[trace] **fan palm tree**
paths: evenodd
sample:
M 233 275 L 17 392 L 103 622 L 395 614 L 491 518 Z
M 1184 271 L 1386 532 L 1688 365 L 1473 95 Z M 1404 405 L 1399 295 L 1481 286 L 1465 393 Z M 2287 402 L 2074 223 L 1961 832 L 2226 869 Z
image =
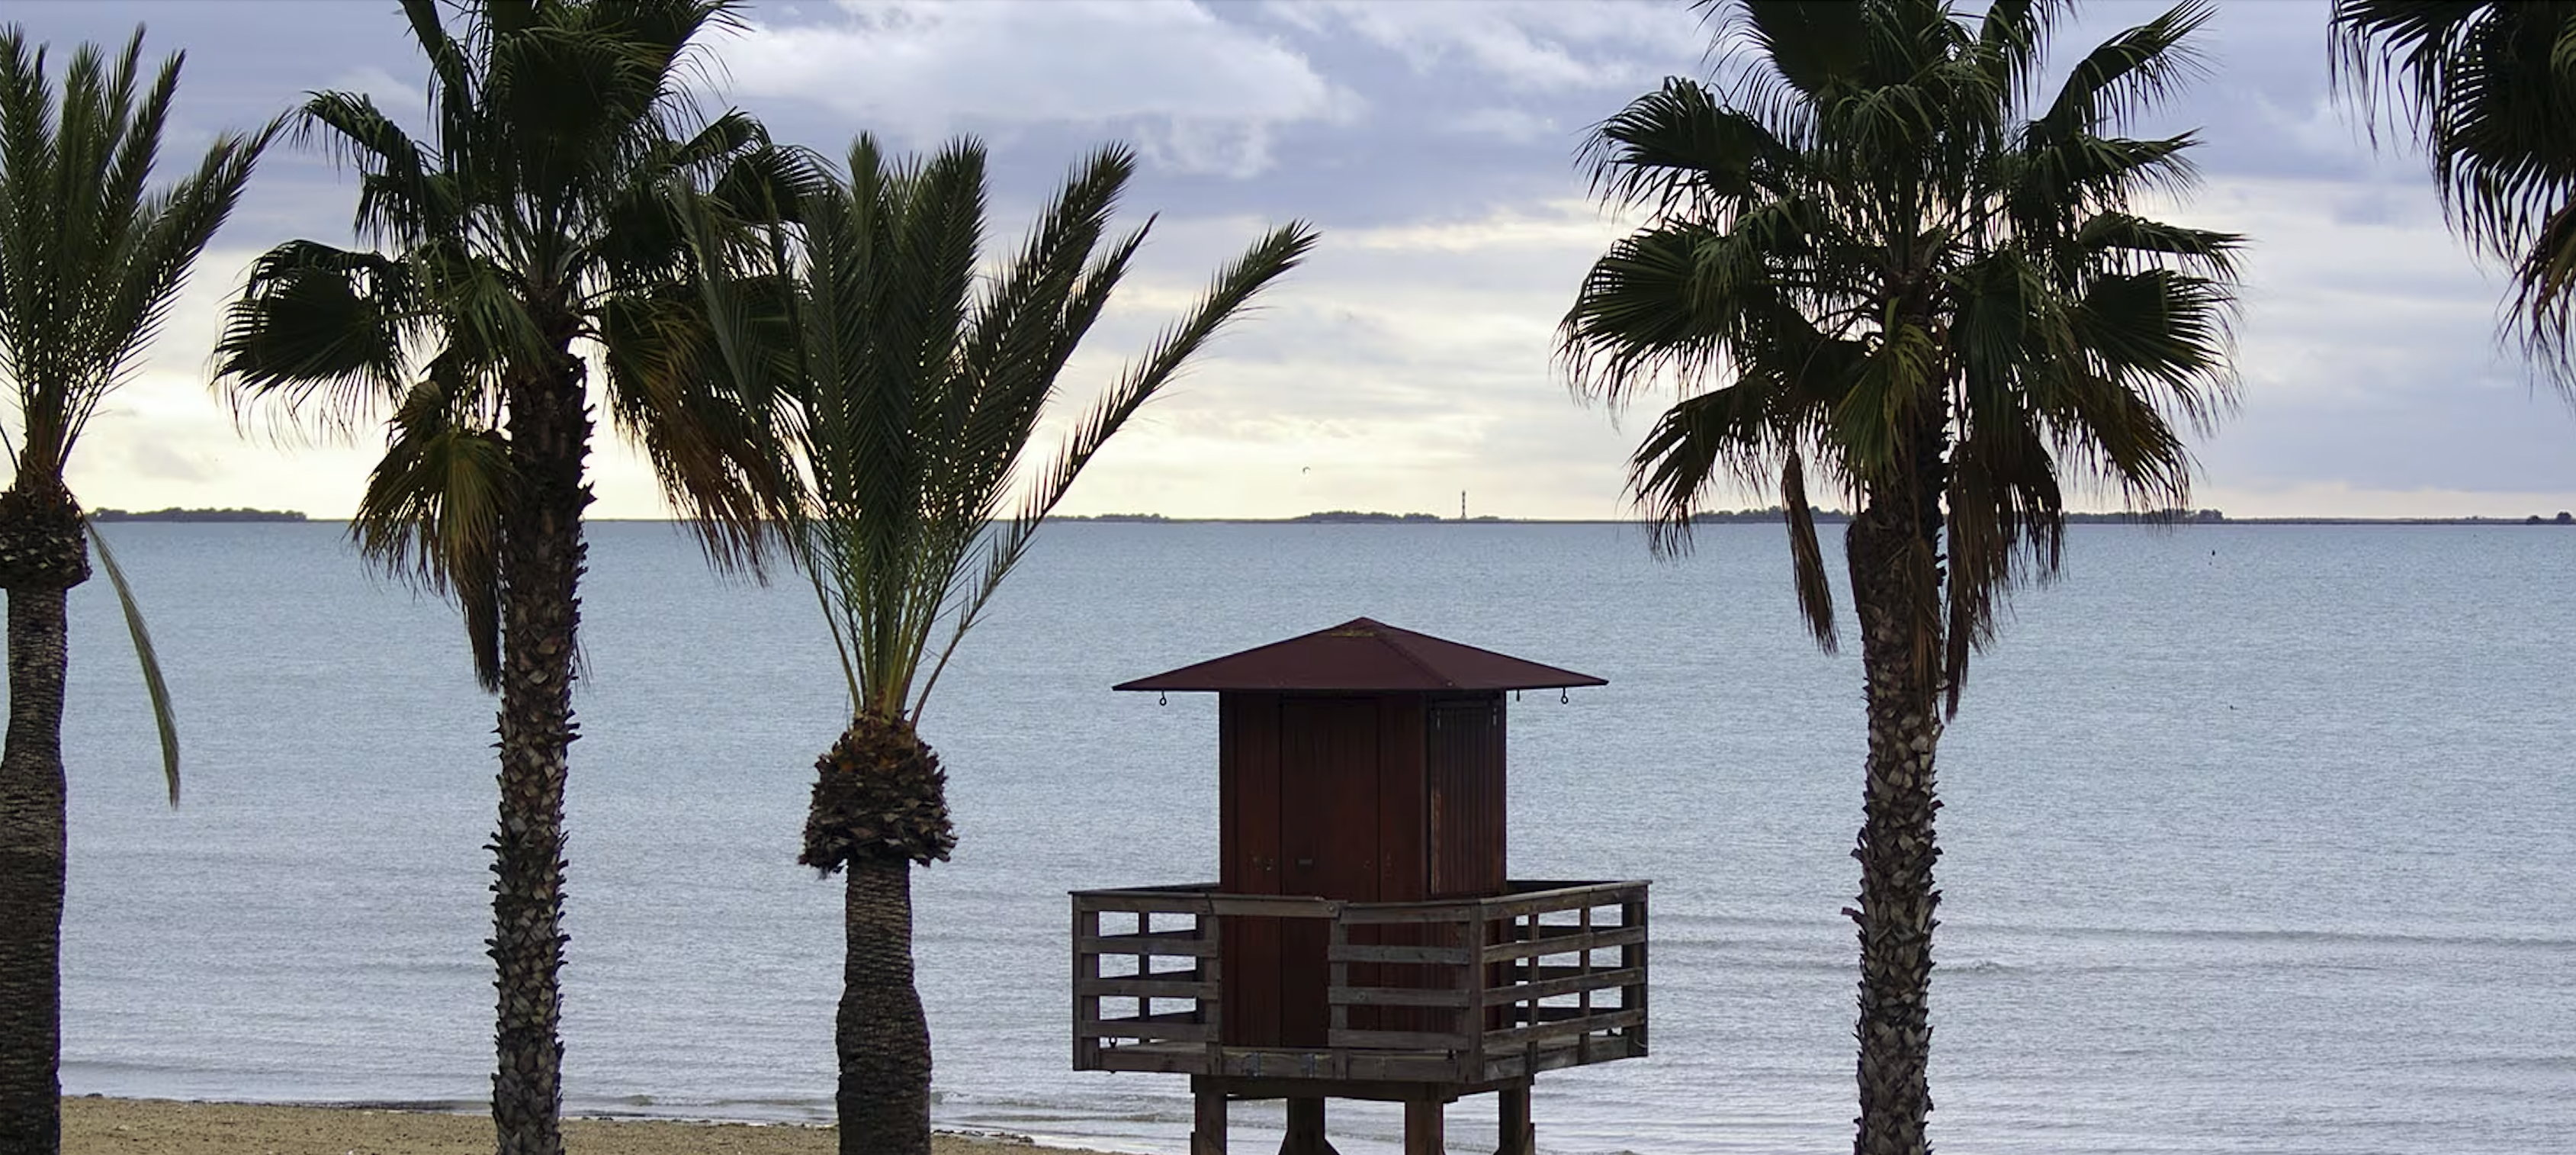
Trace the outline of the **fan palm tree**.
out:
M 927 1155 L 931 1055 L 911 954 L 911 867 L 947 858 L 954 842 L 939 759 L 917 728 L 942 668 L 1086 464 L 1259 291 L 1298 263 L 1314 242 L 1311 229 L 1293 223 L 1268 233 L 1218 274 L 1205 295 L 1114 382 L 1069 433 L 1047 467 L 1024 479 L 1018 469 L 1069 358 L 1104 308 L 1151 226 L 1112 236 L 1111 215 L 1135 165 L 1125 148 L 1101 149 L 1078 167 L 1012 259 L 984 268 L 986 153 L 974 140 L 952 143 L 924 161 L 891 159 L 865 136 L 850 150 L 846 178 L 831 174 L 794 204 L 792 233 L 767 246 L 708 245 L 706 262 L 737 268 L 729 304 L 713 307 L 727 361 L 746 379 L 783 375 L 792 404 L 786 441 L 806 489 L 786 526 L 840 652 L 853 717 L 819 762 L 800 861 L 828 874 L 847 869 L 845 986 L 837 1016 L 839 1146 L 844 1155 Z
M 2558 0 L 2510 3 L 2433 0 L 2337 0 L 2332 15 L 2332 59 L 2337 84 L 2374 112 L 2385 98 L 2392 112 L 2426 147 L 2443 205 L 2454 226 L 2476 250 L 2506 262 L 2512 270 L 2511 322 L 2536 364 L 2564 390 L 2576 390 L 2576 346 L 2569 342 L 2570 304 L 2576 297 L 2576 4 Z
M 172 54 L 144 88 L 140 28 L 114 58 L 87 44 L 71 56 L 58 99 L 41 46 L 31 47 L 15 25 L 0 30 L 0 372 L 17 427 L 0 430 L 14 475 L 0 498 L 0 589 L 7 590 L 8 724 L 0 761 L 0 1151 L 50 1153 L 60 1149 L 59 944 L 66 875 L 66 784 L 60 741 L 67 656 L 67 592 L 90 577 L 86 533 L 96 535 L 64 481 L 73 450 L 103 402 L 135 367 L 135 359 L 156 334 L 195 260 L 228 215 L 277 126 L 215 138 L 194 171 L 160 188 L 149 187 L 183 59 Z M 123 602 L 154 707 L 171 801 L 178 801 L 178 758 L 168 699 L 129 591 L 101 539 L 99 556 Z
M 2133 211 L 2142 194 L 2186 186 L 2191 135 L 2126 140 L 2117 131 L 2191 72 L 2189 39 L 2211 10 L 2195 0 L 2102 43 L 2051 92 L 2036 75 L 2059 4 L 2001 0 L 1972 20 L 1943 0 L 1779 4 L 1741 0 L 1720 14 L 1738 77 L 1721 90 L 1675 78 L 1599 125 L 1589 147 L 1596 187 L 1610 204 L 1644 211 L 1645 223 L 1593 264 L 1560 330 L 1560 355 L 1577 395 L 1619 403 L 1669 380 L 1686 394 L 1662 414 L 1632 457 L 1631 488 L 1664 551 L 1686 546 L 1690 513 L 1714 484 L 1777 487 L 1786 514 L 1796 589 L 1809 631 L 1829 651 L 1838 639 L 1831 592 L 1809 505 L 1810 484 L 1846 492 L 1859 507 L 1844 540 L 1866 684 L 1867 749 L 1856 921 L 1860 947 L 1857 1153 L 1925 1152 L 1935 887 L 1935 750 L 1975 650 L 1992 637 L 1997 606 L 2023 580 L 2053 573 L 2063 545 L 2067 486 L 2092 483 L 2142 509 L 2186 504 L 2191 464 L 2176 424 L 2205 429 L 2233 397 L 2227 350 L 2237 236 L 2158 223 Z
M 352 537 L 373 562 L 460 602 L 478 680 L 498 694 L 499 810 L 492 846 L 497 1017 L 493 1110 L 503 1155 L 559 1153 L 562 806 L 570 741 L 591 420 L 585 351 L 598 350 L 607 411 L 654 464 L 665 491 L 719 562 L 757 562 L 759 502 L 776 494 L 758 406 L 718 391 L 709 372 L 678 191 L 711 187 L 698 212 L 763 202 L 763 182 L 783 170 L 758 123 L 734 111 L 701 121 L 685 83 L 693 40 L 730 16 L 727 0 L 493 0 L 463 6 L 460 29 L 447 26 L 437 0 L 404 0 L 411 31 L 430 63 L 429 136 L 417 139 L 363 94 L 318 92 L 301 107 L 295 130 L 358 172 L 357 249 L 293 240 L 260 256 L 220 335 L 216 368 L 240 409 L 342 435 L 383 416 L 387 441 L 350 524 Z

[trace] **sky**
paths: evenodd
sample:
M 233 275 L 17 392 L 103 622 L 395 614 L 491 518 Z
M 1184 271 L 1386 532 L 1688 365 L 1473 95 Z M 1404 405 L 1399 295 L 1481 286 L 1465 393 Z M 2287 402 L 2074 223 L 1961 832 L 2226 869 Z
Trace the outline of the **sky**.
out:
M 705 99 L 758 115 L 778 138 L 841 156 L 861 131 L 913 151 L 971 132 L 992 148 L 994 236 L 1015 238 L 1074 163 L 1105 142 L 1126 141 L 1143 159 L 1122 219 L 1156 221 L 1142 260 L 1062 381 L 1066 411 L 1083 409 L 1222 264 L 1272 224 L 1305 219 L 1321 231 L 1320 247 L 1093 463 L 1059 512 L 1274 518 L 1339 508 L 1584 520 L 1627 517 L 1626 457 L 1667 396 L 1615 413 L 1576 402 L 1552 357 L 1554 332 L 1586 268 L 1624 229 L 1593 202 L 1577 154 L 1588 128 L 1671 75 L 1712 75 L 1712 29 L 1679 0 L 1302 0 L 983 0 L 751 3 L 740 27 L 707 41 Z M 2201 187 L 2158 210 L 2170 219 L 2250 236 L 2236 352 L 2241 404 L 2212 435 L 2196 438 L 2195 505 L 2240 517 L 2513 517 L 2576 508 L 2576 412 L 2497 343 L 2501 278 L 2448 234 L 2421 158 L 2384 130 L 2377 144 L 2328 84 L 2323 2 L 2231 0 L 2200 36 L 2205 76 L 2133 126 L 2139 132 L 2201 131 Z M 244 430 L 207 374 L 220 314 L 258 251 L 296 237 L 349 245 L 354 183 L 317 151 L 281 144 L 263 160 L 246 199 L 204 256 L 162 334 L 81 442 L 70 482 L 88 507 L 253 506 L 346 517 L 381 438 L 363 430 L 349 443 L 281 444 L 263 425 Z M 427 74 L 394 4 L 379 0 L 13 0 L 1 15 L 62 56 L 78 41 L 118 42 L 146 24 L 146 55 L 188 54 L 163 163 L 176 173 L 220 131 L 258 124 L 316 90 L 363 90 L 417 127 Z M 648 470 L 605 435 L 592 462 L 600 518 L 666 516 Z M 2054 57 L 2062 65 L 2163 5 L 2093 2 L 2057 33 Z M 1768 495 L 1717 494 L 1711 507 L 1771 504 Z

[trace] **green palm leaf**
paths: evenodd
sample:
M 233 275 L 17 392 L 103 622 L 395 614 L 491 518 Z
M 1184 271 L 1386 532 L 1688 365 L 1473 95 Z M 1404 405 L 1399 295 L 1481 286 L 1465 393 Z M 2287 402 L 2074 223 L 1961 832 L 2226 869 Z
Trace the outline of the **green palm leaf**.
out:
M 787 313 L 774 288 L 738 315 L 717 315 L 704 285 L 758 255 L 802 166 L 742 113 L 705 114 L 692 93 L 697 36 L 733 19 L 726 0 L 404 0 L 403 12 L 433 76 L 426 124 L 416 133 L 358 94 L 314 93 L 294 115 L 295 132 L 356 174 L 355 250 L 299 239 L 265 253 L 226 315 L 215 367 L 239 418 L 340 439 L 383 421 L 384 449 L 349 528 L 363 556 L 386 572 L 457 601 L 477 681 L 500 696 L 500 810 L 493 842 L 497 1068 L 492 1102 L 502 1151 L 559 1151 L 562 790 L 575 678 L 593 372 L 606 387 L 600 408 L 642 453 L 715 564 L 754 572 L 776 542 L 764 525 L 790 507 L 799 485 L 781 474 L 786 372 L 727 372 L 719 331 L 776 332 Z
M 2542 373 L 2576 401 L 2576 345 L 2569 341 L 2570 268 L 2576 268 L 2576 228 L 2567 224 L 2571 204 L 2576 204 L 2576 4 L 2555 0 L 2521 3 L 2416 0 L 2336 0 L 2331 27 L 2333 75 L 2338 86 L 2363 107 L 2375 137 L 2385 119 L 2424 144 L 2446 214 L 2471 247 L 2504 263 L 2512 275 L 2508 325 Z
M 179 746 L 169 688 L 126 575 L 65 484 L 66 472 L 91 420 L 158 334 L 193 263 L 236 203 L 258 156 L 278 131 L 275 122 L 250 134 L 218 133 L 195 168 L 162 186 L 152 184 L 182 60 L 174 54 L 145 80 L 139 30 L 118 54 L 83 45 L 64 63 L 58 89 L 46 56 L 14 25 L 0 29 L 0 390 L 8 400 L 0 437 L 12 470 L 0 499 L 0 581 L 9 606 L 9 732 L 0 762 L 0 796 L 11 800 L 0 852 L 0 888 L 21 911 L 59 913 L 64 894 L 65 778 L 60 737 L 68 643 L 65 618 L 69 589 L 89 579 L 92 545 L 111 582 L 139 658 L 172 805 L 180 792 Z M 9 919 L 0 986 L 16 993 L 0 1007 L 0 1151 L 51 1151 L 59 1139 L 58 917 Z
M 2037 77 L 2061 4 L 2003 0 L 1968 18 L 1942 0 L 1744 0 L 1720 6 L 1723 89 L 1672 79 L 1603 122 L 1584 151 L 1596 192 L 1614 207 L 1645 207 L 1648 220 L 1593 263 L 1559 329 L 1558 360 L 1577 396 L 1620 405 L 1660 387 L 1679 392 L 1633 453 L 1628 487 L 1664 554 L 1687 549 L 1692 516 L 1713 486 L 1778 489 L 1788 525 L 1791 576 L 1808 632 L 1829 651 L 1840 638 L 1809 491 L 1844 492 L 1858 505 L 1843 550 L 1859 624 L 1869 724 L 1859 900 L 1851 910 L 1862 942 L 1858 1151 L 1866 1155 L 1926 1150 L 1934 845 L 1933 759 L 1942 726 L 2013 590 L 2056 573 L 2063 556 L 2068 479 L 2099 485 L 2133 508 L 2185 505 L 2193 467 L 2180 427 L 2206 431 L 2233 401 L 2230 331 L 2240 237 L 2149 220 L 2138 202 L 2189 188 L 2193 134 L 2133 140 L 2121 128 L 2198 71 L 2192 41 L 2213 14 L 2205 0 L 2191 0 L 2094 48 L 2052 92 Z
M 715 197 L 700 197 L 679 219 L 700 267 L 715 274 L 701 288 L 711 350 L 696 362 L 738 392 L 782 396 L 786 412 L 771 423 L 798 489 L 778 520 L 815 593 L 850 693 L 851 724 L 819 761 L 800 862 L 848 876 L 844 992 L 837 1022 L 841 1151 L 855 1155 L 927 1153 L 930 1050 L 912 970 L 909 869 L 947 858 L 955 843 L 938 760 L 916 728 L 942 672 L 1053 509 L 1108 441 L 1267 286 L 1298 264 L 1314 240 L 1298 223 L 1273 231 L 1220 271 L 1206 294 L 1107 389 L 1033 478 L 1020 469 L 1076 349 L 1103 312 L 1151 226 L 1116 236 L 1110 220 L 1135 163 L 1127 149 L 1105 148 L 1080 163 L 1011 256 L 985 264 L 986 152 L 975 140 L 955 141 L 926 158 L 895 158 L 864 135 L 850 149 L 845 170 L 784 174 L 799 193 L 758 246 L 728 243 Z
M 180 752 L 175 711 L 157 651 L 127 577 L 93 520 L 83 519 L 85 532 L 113 589 L 139 663 L 156 728 L 170 805 L 177 806 L 181 795 Z

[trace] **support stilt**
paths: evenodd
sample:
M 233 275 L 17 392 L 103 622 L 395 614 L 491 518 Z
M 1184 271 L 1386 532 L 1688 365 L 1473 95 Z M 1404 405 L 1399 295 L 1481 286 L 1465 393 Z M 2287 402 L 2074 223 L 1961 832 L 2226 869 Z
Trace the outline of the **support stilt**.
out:
M 1405 1106 L 1404 1155 L 1445 1155 L 1445 1104 L 1440 1098 L 1407 1100 Z
M 1340 1155 L 1325 1135 L 1325 1100 L 1321 1098 L 1289 1098 L 1287 1102 L 1286 1133 L 1279 1155 Z
M 1503 1087 L 1498 1093 L 1499 1145 L 1497 1155 L 1535 1155 L 1534 1128 L 1531 1111 L 1531 1087 L 1524 1085 L 1516 1087 Z
M 1194 1126 L 1191 1138 L 1190 1155 L 1227 1155 L 1227 1136 L 1228 1118 L 1227 1099 L 1223 1089 L 1202 1084 L 1193 1088 L 1195 1101 Z

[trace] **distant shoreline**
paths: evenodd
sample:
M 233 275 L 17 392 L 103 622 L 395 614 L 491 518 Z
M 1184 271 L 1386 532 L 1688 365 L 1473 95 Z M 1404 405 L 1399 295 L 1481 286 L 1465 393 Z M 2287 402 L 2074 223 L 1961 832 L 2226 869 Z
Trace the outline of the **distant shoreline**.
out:
M 1171 526 L 1208 525 L 1336 526 L 1341 525 L 1396 527 L 1639 525 L 1635 519 L 1584 518 L 1572 519 L 1478 517 L 1465 520 L 1424 516 L 1399 519 L 1321 519 L 1308 516 L 1280 518 L 1214 517 L 1056 516 L 1050 523 Z M 2217 526 L 2423 526 L 2427 525 L 2563 527 L 2572 524 L 2534 515 L 2524 517 L 2384 518 L 2340 517 L 2228 517 L 2221 520 L 2172 520 L 2122 515 L 2088 514 L 2069 517 L 2068 525 L 2124 525 L 2172 529 Z M 345 524 L 346 518 L 313 517 L 294 511 L 230 510 L 168 510 L 143 512 L 103 509 L 92 512 L 92 519 L 104 522 L 248 523 Z M 1696 522 L 1694 528 L 1741 524 L 1779 525 L 1779 518 L 1730 517 Z M 588 523 L 677 525 L 676 519 L 591 517 Z M 1850 516 L 1818 514 L 1818 525 L 1847 525 Z
M 172 507 L 154 511 L 130 511 L 112 508 L 101 508 L 91 512 L 90 519 L 102 522 L 276 522 L 301 523 L 309 520 L 306 514 L 296 511 L 277 511 L 248 508 L 184 508 Z
M 2278 517 L 2228 517 L 2221 519 L 2173 519 L 2113 514 L 2082 514 L 2069 516 L 2068 525 L 2121 525 L 2172 528 L 2223 526 L 2311 525 L 2396 525 L 2561 526 L 2571 524 L 2531 515 L 2526 517 L 2475 516 L 2444 518 Z M 1636 519 L 1583 518 L 1573 519 L 1478 517 L 1465 520 L 1427 516 L 1382 520 L 1320 519 L 1309 516 L 1278 518 L 1209 518 L 1109 516 L 1105 517 L 1055 516 L 1049 523 L 1177 525 L 1233 524 L 1250 525 L 1363 525 L 1408 527 L 1425 526 L 1524 525 L 1639 525 Z M 1779 525 L 1780 517 L 1729 517 L 1695 521 L 1692 528 L 1742 524 Z M 1814 520 L 1820 525 L 1848 524 L 1850 515 L 1819 513 Z M 656 521 L 668 519 L 591 519 L 596 520 Z

